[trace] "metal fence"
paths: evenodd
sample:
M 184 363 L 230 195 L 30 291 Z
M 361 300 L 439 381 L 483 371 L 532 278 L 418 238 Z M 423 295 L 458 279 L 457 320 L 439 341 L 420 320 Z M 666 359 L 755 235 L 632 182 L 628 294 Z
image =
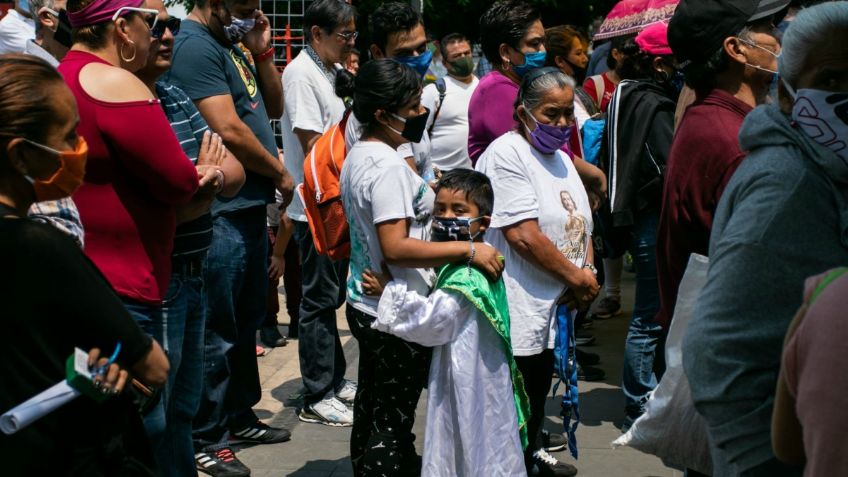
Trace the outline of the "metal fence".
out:
M 275 49 L 275 64 L 282 70 L 288 62 L 295 58 L 304 46 L 303 15 L 310 2 L 309 0 L 262 0 L 261 4 L 263 12 L 268 16 L 272 29 L 273 45 Z M 279 148 L 282 144 L 278 118 L 271 118 Z

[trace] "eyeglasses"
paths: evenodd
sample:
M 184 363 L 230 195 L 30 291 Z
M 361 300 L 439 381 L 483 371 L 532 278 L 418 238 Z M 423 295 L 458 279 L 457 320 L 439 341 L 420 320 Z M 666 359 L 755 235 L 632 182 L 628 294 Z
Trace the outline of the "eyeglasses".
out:
M 161 39 L 164 34 L 166 29 L 170 31 L 173 36 L 176 36 L 179 32 L 181 24 L 181 19 L 174 17 L 170 17 L 166 20 L 158 23 L 151 27 L 151 36 L 156 39 Z
M 354 32 L 342 33 L 338 32 L 335 34 L 347 42 L 356 40 L 358 36 L 358 31 L 352 31 Z
M 159 11 L 155 9 L 140 8 L 134 7 L 128 7 L 124 6 L 126 7 L 121 7 L 116 11 L 112 17 L 112 21 L 116 21 L 122 14 L 125 11 L 144 13 L 148 14 L 144 19 L 152 31 L 155 28 L 157 23 Z
M 737 38 L 740 42 L 749 46 L 763 50 L 770 54 L 772 56 L 776 58 L 780 57 L 779 53 L 777 53 L 768 48 L 749 40 L 742 38 Z

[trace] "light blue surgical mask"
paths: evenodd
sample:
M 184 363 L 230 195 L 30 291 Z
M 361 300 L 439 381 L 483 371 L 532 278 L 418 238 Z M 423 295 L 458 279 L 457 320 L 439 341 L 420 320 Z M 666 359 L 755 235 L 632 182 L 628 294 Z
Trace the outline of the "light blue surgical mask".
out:
M 521 78 L 531 70 L 544 66 L 546 59 L 546 51 L 537 51 L 539 52 L 524 53 L 525 61 L 523 65 L 512 65 L 513 72 Z
M 424 78 L 429 68 L 432 61 L 433 55 L 431 51 L 428 50 L 417 56 L 412 56 L 394 57 L 393 59 L 397 62 L 410 67 L 418 73 L 421 78 Z

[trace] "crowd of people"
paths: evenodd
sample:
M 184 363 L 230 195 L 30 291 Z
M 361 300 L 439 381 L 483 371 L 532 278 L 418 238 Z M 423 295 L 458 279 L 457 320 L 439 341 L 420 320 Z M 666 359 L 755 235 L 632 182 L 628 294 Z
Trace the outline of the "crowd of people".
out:
M 847 419 L 840 405 L 848 380 L 828 371 L 848 362 L 843 306 L 848 258 L 848 1 L 680 0 L 673 17 L 594 45 L 581 27 L 548 24 L 538 8 L 522 0 L 497 0 L 479 19 L 480 62 L 468 34 L 451 33 L 432 43 L 422 16 L 407 3 L 385 2 L 369 14 L 367 42 L 358 41 L 361 12 L 347 0 L 314 0 L 303 14 L 305 46 L 280 74 L 269 21 L 257 0 L 197 0 L 185 19 L 172 17 L 162 0 L 19 0 L 0 22 L 0 250 L 6 270 L 0 282 L 6 329 L 0 368 L 0 413 L 13 408 L 66 377 L 66 363 L 76 347 L 87 353 L 92 385 L 109 399 L 78 398 L 12 435 L 0 434 L 0 456 L 9 475 L 251 475 L 232 447 L 290 441 L 290 430 L 265 424 L 253 409 L 262 395 L 257 360 L 264 350 L 297 339 L 304 400 L 296 414 L 302 422 L 352 428 L 349 453 L 356 476 L 574 476 L 579 470 L 553 454 L 568 448 L 576 455 L 573 432 L 542 428 L 552 381 L 601 380 L 600 357 L 579 347 L 596 339 L 588 330 L 592 321 L 622 313 L 621 282 L 626 263 L 635 269 L 635 292 L 622 364 L 623 432 L 637 424 L 665 371 L 664 344 L 690 254 L 709 256 L 709 275 L 683 342 L 683 363 L 695 409 L 705 419 L 714 476 L 842 475 L 848 468 L 840 436 Z M 349 380 L 336 318 L 341 307 L 359 348 L 357 382 Z M 426 385 L 428 392 L 423 457 L 415 452 L 414 413 Z M 280 278 L 290 321 L 287 337 L 278 328 Z M 271 120 L 279 120 L 282 141 L 278 144 Z M 336 233 L 329 253 L 324 230 Z

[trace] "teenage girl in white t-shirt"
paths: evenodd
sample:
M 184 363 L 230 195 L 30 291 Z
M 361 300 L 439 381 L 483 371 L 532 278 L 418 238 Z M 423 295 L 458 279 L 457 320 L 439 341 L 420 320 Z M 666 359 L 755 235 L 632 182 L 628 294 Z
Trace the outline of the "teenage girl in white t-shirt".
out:
M 346 157 L 340 179 L 343 203 L 350 228 L 351 244 L 351 271 L 347 287 L 347 317 L 360 349 L 357 393 L 354 405 L 355 418 L 351 438 L 351 457 L 356 475 L 419 475 L 421 462 L 414 450 L 412 429 L 416 407 L 429 370 L 429 349 L 370 328 L 377 315 L 377 299 L 366 296 L 362 288 L 362 273 L 368 270 L 380 270 L 384 263 L 395 277 L 405 278 L 411 287 L 426 297 L 435 277 L 432 268 L 455 262 L 468 262 L 494 278 L 500 275 L 503 264 L 496 249 L 481 242 L 428 242 L 434 195 L 429 185 L 412 170 L 396 150 L 401 144 L 421 141 L 427 121 L 426 109 L 421 106 L 421 82 L 415 70 L 389 59 L 373 60 L 361 67 L 355 83 L 353 113 L 363 127 L 362 136 Z

